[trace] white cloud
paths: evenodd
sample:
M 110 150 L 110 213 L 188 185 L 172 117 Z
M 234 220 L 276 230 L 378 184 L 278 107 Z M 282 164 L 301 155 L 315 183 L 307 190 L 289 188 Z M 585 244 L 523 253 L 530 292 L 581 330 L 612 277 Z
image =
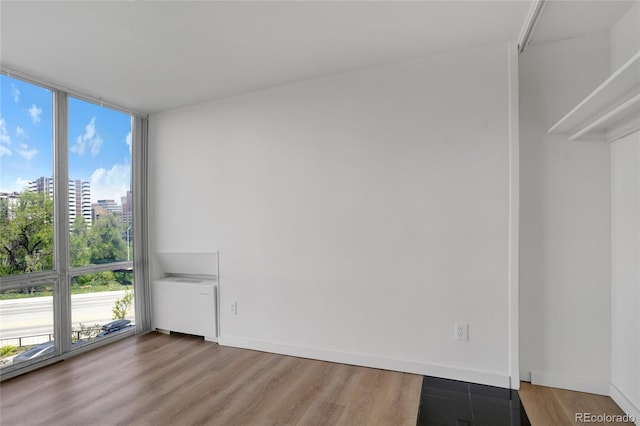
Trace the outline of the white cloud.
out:
M 36 149 L 29 149 L 29 146 L 24 143 L 20 143 L 20 149 L 16 151 L 18 154 L 27 160 L 31 160 L 37 155 L 39 151 Z
M 17 192 L 21 192 L 27 188 L 29 183 L 29 181 L 18 177 L 15 181 L 14 185 L 13 185 L 9 187 L 0 187 L 0 192 L 5 192 L 10 193 Z M 7 184 L 6 179 L 2 181 L 3 186 Z
M 22 150 L 17 150 L 18 154 L 27 160 L 31 160 L 37 155 L 39 151 L 36 149 L 26 149 Z
M 15 87 L 12 83 L 12 94 L 14 101 L 14 102 L 18 103 L 20 98 L 20 95 L 21 93 L 19 89 L 15 88 Z
M 30 181 L 28 180 L 23 179 L 19 177 L 16 180 L 16 191 L 21 191 L 27 188 Z
M 25 131 L 22 127 L 18 126 L 16 128 L 16 136 L 21 139 L 24 139 L 26 136 Z
M 103 140 L 96 132 L 95 122 L 97 117 L 93 117 L 85 127 L 85 133 L 77 137 L 76 142 L 70 149 L 70 150 L 82 157 L 89 148 L 92 156 L 95 156 L 99 153 Z
M 85 152 L 86 148 L 86 143 L 84 142 L 83 141 L 81 136 L 79 136 L 76 141 L 76 144 L 71 147 L 70 151 L 79 155 L 79 156 L 83 156 Z
M 131 130 L 127 135 L 125 139 L 126 144 L 128 145 L 129 151 L 131 154 L 132 139 L 132 135 Z
M 110 170 L 102 168 L 96 169 L 91 176 L 91 198 L 92 202 L 102 199 L 110 199 L 115 200 L 119 205 L 121 197 L 125 196 L 127 191 L 130 190 L 131 176 L 131 166 L 127 164 L 114 164 Z
M 91 152 L 92 156 L 96 156 L 99 152 L 103 141 L 101 137 L 97 136 L 98 137 L 94 138 L 91 144 Z
M 34 124 L 38 124 L 41 120 L 40 116 L 42 113 L 42 109 L 37 107 L 35 104 L 32 104 L 31 108 L 29 108 L 28 112 L 30 116 L 32 121 Z
M 0 157 L 5 156 L 11 156 L 12 154 L 11 150 L 3 145 L 0 145 Z
M 5 120 L 4 119 L 0 117 L 0 144 L 11 145 L 11 140 L 10 136 L 7 131 L 6 128 Z
M 92 118 L 89 123 L 85 126 L 85 133 L 83 136 L 84 139 L 88 140 L 92 139 L 95 135 L 95 123 L 96 117 L 92 117 Z

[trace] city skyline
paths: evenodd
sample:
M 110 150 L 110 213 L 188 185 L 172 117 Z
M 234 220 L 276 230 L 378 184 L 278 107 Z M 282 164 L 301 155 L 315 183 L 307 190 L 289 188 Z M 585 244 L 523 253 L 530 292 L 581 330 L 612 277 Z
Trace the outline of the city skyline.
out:
M 70 225 L 73 225 L 77 217 L 83 217 L 86 223 L 90 225 L 99 217 L 107 213 L 113 213 L 123 222 L 132 223 L 132 191 L 127 189 L 126 194 L 115 199 L 99 199 L 94 202 L 91 201 L 91 184 L 87 181 L 68 179 L 68 212 Z M 48 196 L 53 197 L 54 193 L 54 185 L 52 177 L 42 176 L 34 180 L 27 182 L 23 191 L 27 191 L 46 194 Z M 8 202 L 7 207 L 11 210 L 12 200 L 17 200 L 20 192 L 16 191 L 12 192 L 0 191 L 0 199 L 6 199 Z
M 19 192 L 27 188 L 29 182 L 41 176 L 53 176 L 53 129 L 52 108 L 53 96 L 50 90 L 2 74 L 0 78 L 0 192 L 8 193 Z M 68 137 L 69 179 L 91 182 L 91 203 L 106 199 L 120 200 L 130 188 L 131 176 L 131 119 L 130 115 L 71 97 L 68 97 Z

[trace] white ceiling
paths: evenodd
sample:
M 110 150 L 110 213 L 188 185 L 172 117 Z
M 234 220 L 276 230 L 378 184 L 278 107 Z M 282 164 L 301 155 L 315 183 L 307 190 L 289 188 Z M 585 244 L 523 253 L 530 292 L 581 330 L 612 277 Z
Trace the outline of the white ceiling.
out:
M 528 1 L 367 2 L 97 2 L 0 2 L 0 62 L 3 66 L 112 102 L 139 112 L 150 113 L 277 85 L 404 59 L 447 49 L 516 39 L 530 7 Z
M 18 71 L 144 113 L 151 113 L 259 89 L 409 58 L 449 49 L 517 39 L 529 10 L 532 1 L 476 1 L 371 2 L 365 1 L 343 2 L 261 2 L 197 2 L 177 1 L 155 2 L 39 2 L 1 0 L 0 5 L 0 64 L 6 69 Z M 563 3 L 592 3 L 592 1 L 547 3 L 534 34 L 535 42 L 565 35 Z M 591 19 L 580 31 L 592 31 L 595 26 L 609 25 L 629 7 L 618 5 L 617 9 L 604 6 L 589 12 Z M 620 2 L 603 1 L 595 3 L 612 4 Z
M 531 37 L 530 44 L 538 44 L 580 36 L 600 31 L 608 30 L 633 6 L 633 1 L 616 1 L 612 0 L 604 1 L 546 1 Z

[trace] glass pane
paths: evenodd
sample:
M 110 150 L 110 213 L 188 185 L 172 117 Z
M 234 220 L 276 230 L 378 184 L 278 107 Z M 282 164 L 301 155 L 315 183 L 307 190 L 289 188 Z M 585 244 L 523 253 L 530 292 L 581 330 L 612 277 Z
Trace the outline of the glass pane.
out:
M 72 267 L 132 260 L 133 250 L 131 172 L 131 116 L 123 113 L 70 97 L 68 106 L 69 162 L 69 180 L 70 262 Z
M 53 332 L 53 299 L 52 295 L 53 283 L 34 287 L 26 287 L 19 289 L 0 292 L 0 365 L 4 368 L 34 359 L 54 355 Z
M 135 316 L 134 305 L 133 270 L 114 270 L 75 277 L 72 281 L 71 290 L 72 330 L 72 342 L 81 343 L 108 336 L 126 330 L 133 329 Z
M 4 275 L 51 270 L 53 266 L 53 126 L 52 112 L 53 96 L 51 91 L 4 75 L 0 75 L 0 248 L 0 276 Z

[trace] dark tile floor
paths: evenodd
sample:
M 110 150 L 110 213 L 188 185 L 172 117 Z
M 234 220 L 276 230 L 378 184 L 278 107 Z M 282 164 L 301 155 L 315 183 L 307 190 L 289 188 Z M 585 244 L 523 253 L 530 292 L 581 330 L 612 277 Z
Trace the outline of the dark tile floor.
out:
M 442 425 L 451 426 L 531 426 L 517 391 L 503 388 L 425 376 L 423 380 L 417 424 L 419 426 L 438 426 Z

